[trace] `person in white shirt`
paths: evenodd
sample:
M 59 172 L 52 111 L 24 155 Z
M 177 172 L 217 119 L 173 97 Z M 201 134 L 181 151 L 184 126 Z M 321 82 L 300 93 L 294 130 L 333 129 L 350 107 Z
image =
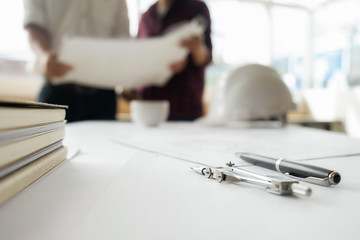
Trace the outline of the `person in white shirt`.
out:
M 59 62 L 57 54 L 63 38 L 67 36 L 81 36 L 99 38 L 120 38 L 129 37 L 129 23 L 126 0 L 24 0 L 25 15 L 24 16 L 24 27 L 28 32 L 30 44 L 36 55 L 36 63 L 37 69 L 41 71 L 45 77 L 45 82 L 38 97 L 38 101 L 59 104 L 68 105 L 67 121 L 75 121 L 93 119 L 115 119 L 116 111 L 116 95 L 114 90 L 106 90 L 91 88 L 74 84 L 67 84 L 53 85 L 54 79 L 61 77 L 66 77 L 66 74 L 74 68 L 66 63 Z

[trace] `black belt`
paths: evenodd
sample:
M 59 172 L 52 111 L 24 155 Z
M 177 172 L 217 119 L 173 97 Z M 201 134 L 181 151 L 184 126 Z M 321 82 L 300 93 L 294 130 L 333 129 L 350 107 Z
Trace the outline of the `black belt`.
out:
M 77 85 L 74 84 L 73 87 L 75 92 L 79 94 L 94 94 L 98 92 L 99 90 L 99 89 L 88 87 Z

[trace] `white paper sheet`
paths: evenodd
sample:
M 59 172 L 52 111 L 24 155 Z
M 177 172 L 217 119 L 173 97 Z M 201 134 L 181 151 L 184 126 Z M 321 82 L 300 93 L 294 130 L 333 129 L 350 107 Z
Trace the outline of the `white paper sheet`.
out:
M 230 161 L 238 165 L 245 166 L 252 165 L 235 156 L 235 152 L 250 152 L 275 157 L 282 157 L 294 160 L 314 160 L 325 157 L 329 158 L 349 155 L 360 154 L 358 148 L 359 140 L 353 139 L 348 139 L 345 135 L 332 133 L 324 131 L 319 131 L 315 136 L 314 129 L 301 128 L 294 126 L 287 126 L 286 128 L 272 129 L 257 129 L 209 127 L 198 125 L 179 124 L 174 124 L 169 123 L 158 128 L 135 128 L 131 136 L 117 137 L 110 137 L 109 140 L 114 143 L 139 151 L 151 153 L 183 161 L 188 162 L 190 166 L 199 164 L 211 166 L 221 166 Z M 338 143 L 346 140 L 349 144 L 339 147 Z
M 114 180 L 97 200 L 83 220 L 67 239 L 115 239 L 208 239 L 289 239 L 289 234 L 296 232 L 294 239 L 312 239 L 316 238 L 337 239 L 351 239 L 359 233 L 355 219 L 359 212 L 351 206 L 357 205 L 359 189 L 355 181 L 360 178 L 351 172 L 347 165 L 360 166 L 359 162 L 354 159 L 348 159 L 347 164 L 339 164 L 339 161 L 325 161 L 319 164 L 333 166 L 350 178 L 337 188 L 325 188 L 320 186 L 312 185 L 314 193 L 310 198 L 292 197 L 280 197 L 266 192 L 263 187 L 245 183 L 230 184 L 217 182 L 195 173 L 188 169 L 187 165 L 162 156 L 152 156 L 139 151 L 128 163 Z M 280 222 L 285 231 L 274 231 Z M 335 211 L 339 219 L 344 221 L 334 221 L 332 217 Z M 298 231 L 299 224 L 307 231 Z
M 0 208 L 0 230 L 2 239 L 54 240 L 93 239 L 159 239 L 205 239 L 209 240 L 222 239 L 267 239 L 288 240 L 290 235 L 294 239 L 355 239 L 360 234 L 360 230 L 357 226 L 359 214 L 360 176 L 357 171 L 360 167 L 360 157 L 319 160 L 315 161 L 321 166 L 339 171 L 343 177 L 341 184 L 331 187 L 312 185 L 313 194 L 310 198 L 292 197 L 281 197 L 265 192 L 263 188 L 245 183 L 234 184 L 220 183 L 193 172 L 185 162 L 125 147 L 108 140 L 110 138 L 133 143 L 141 147 L 155 147 L 154 151 L 170 154 L 178 153 L 182 156 L 198 160 L 201 153 L 209 152 L 208 156 L 217 152 L 224 157 L 218 158 L 215 164 L 224 162 L 228 152 L 233 159 L 233 152 L 246 150 L 274 156 L 282 156 L 296 159 L 354 152 L 359 149 L 359 140 L 347 138 L 346 135 L 307 128 L 293 127 L 282 129 L 262 129 L 207 128 L 189 124 L 167 123 L 156 128 L 138 128 L 135 124 L 110 121 L 84 121 L 67 124 L 66 145 L 81 147 L 81 154 L 70 161 L 65 162 Z M 274 231 L 281 224 L 281 231 Z M 299 232 L 299 225 L 305 230 Z
M 195 22 L 188 22 L 182 24 L 164 36 L 145 39 L 100 39 L 81 37 L 69 37 L 64 39 L 59 55 L 60 61 L 72 65 L 74 69 L 62 79 L 55 79 L 55 83 L 59 84 L 71 82 L 102 88 L 112 88 L 120 86 L 126 89 L 147 85 L 161 86 L 165 84 L 172 74 L 169 68 L 170 64 L 183 60 L 187 54 L 187 50 L 179 45 L 181 40 L 188 37 L 201 34 L 203 30 L 202 26 Z

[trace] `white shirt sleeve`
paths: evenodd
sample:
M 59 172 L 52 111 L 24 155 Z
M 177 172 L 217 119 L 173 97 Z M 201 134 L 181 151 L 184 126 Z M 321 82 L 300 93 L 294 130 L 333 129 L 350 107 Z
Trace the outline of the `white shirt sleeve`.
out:
M 46 29 L 46 20 L 45 15 L 46 17 L 45 9 L 45 5 L 43 0 L 23 0 L 24 4 L 24 15 L 23 26 L 25 27 L 31 24 L 33 24 L 42 28 Z
M 129 26 L 129 21 L 128 10 L 126 0 L 120 0 L 119 7 L 117 13 L 116 19 L 117 19 L 115 31 L 115 36 L 118 37 L 123 37 L 125 38 L 130 37 Z

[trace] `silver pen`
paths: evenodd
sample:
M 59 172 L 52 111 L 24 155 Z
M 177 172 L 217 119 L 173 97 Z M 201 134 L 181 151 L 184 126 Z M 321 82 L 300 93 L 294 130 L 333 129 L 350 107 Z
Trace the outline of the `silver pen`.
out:
M 324 186 L 336 185 L 341 181 L 341 177 L 338 172 L 315 166 L 296 162 L 292 161 L 282 158 L 276 158 L 250 153 L 244 152 L 236 153 L 235 155 L 246 161 L 255 165 L 259 166 L 279 172 L 285 174 L 290 177 L 303 181 Z

